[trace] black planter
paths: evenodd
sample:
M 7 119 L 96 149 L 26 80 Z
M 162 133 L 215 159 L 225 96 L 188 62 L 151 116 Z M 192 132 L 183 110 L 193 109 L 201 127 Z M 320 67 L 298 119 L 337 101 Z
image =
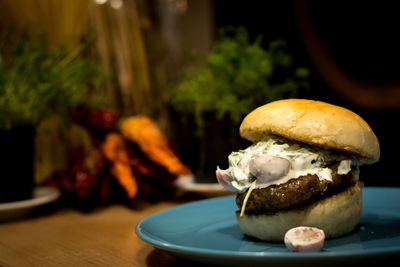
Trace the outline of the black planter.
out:
M 173 122 L 174 135 L 178 143 L 179 156 L 183 162 L 190 167 L 196 178 L 196 182 L 203 183 L 208 183 L 217 182 L 215 175 L 216 167 L 218 166 L 223 169 L 228 167 L 228 157 L 231 152 L 248 147 L 250 142 L 244 139 L 239 136 L 239 127 L 234 125 L 227 117 L 217 120 L 214 114 L 209 113 L 204 115 L 204 130 L 202 136 L 196 136 L 195 132 L 196 126 L 193 117 L 187 116 L 185 121 L 177 120 Z M 175 118 L 179 118 L 181 115 L 176 113 L 172 115 Z
M 29 125 L 27 126 L 19 126 L 9 130 L 0 130 L 0 203 L 16 201 L 31 198 L 34 184 L 34 147 L 35 127 L 33 126 Z

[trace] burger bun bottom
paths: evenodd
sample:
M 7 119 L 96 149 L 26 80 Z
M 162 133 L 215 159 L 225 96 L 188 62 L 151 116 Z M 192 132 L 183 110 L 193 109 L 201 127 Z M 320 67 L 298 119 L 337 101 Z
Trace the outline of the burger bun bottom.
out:
M 267 241 L 283 241 L 285 233 L 290 229 L 299 226 L 305 226 L 316 227 L 324 230 L 326 238 L 333 238 L 341 236 L 352 231 L 358 223 L 360 218 L 362 207 L 362 195 L 359 183 L 347 188 L 341 192 L 313 203 L 305 207 L 290 210 L 286 210 L 268 214 L 252 215 L 245 214 L 241 217 L 239 211 L 236 212 L 236 216 L 239 226 L 246 235 Z

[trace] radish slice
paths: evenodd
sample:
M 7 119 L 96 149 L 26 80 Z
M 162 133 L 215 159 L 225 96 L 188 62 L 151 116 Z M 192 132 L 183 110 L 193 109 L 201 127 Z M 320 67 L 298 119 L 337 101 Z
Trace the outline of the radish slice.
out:
M 313 227 L 300 226 L 290 229 L 285 235 L 284 240 L 285 244 L 289 250 L 296 252 L 313 252 L 320 251 L 322 248 L 324 243 L 325 237 L 324 231 L 320 229 Z
M 289 172 L 290 166 L 290 161 L 284 158 L 270 155 L 260 155 L 262 156 L 257 156 L 250 160 L 249 165 L 250 172 L 262 182 L 270 182 L 278 179 L 284 176 Z
M 232 177 L 228 174 L 226 170 L 217 169 L 216 172 L 216 176 L 219 184 L 223 186 L 226 189 L 234 192 L 238 192 L 238 190 L 232 186 Z

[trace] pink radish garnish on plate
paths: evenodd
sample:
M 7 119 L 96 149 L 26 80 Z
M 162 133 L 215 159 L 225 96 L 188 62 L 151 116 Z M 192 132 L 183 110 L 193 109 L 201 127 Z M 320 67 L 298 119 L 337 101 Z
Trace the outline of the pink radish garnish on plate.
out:
M 299 226 L 291 229 L 285 234 L 284 240 L 285 244 L 289 250 L 296 252 L 313 252 L 320 251 L 322 248 L 324 243 L 325 237 L 324 231 L 318 228 L 312 227 L 303 226 Z

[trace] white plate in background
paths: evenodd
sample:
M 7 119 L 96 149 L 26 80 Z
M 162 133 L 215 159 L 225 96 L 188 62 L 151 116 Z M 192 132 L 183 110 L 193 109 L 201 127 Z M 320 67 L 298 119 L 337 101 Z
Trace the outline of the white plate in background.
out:
M 202 195 L 208 197 L 221 196 L 234 194 L 234 193 L 224 188 L 218 183 L 198 183 L 192 173 L 189 175 L 180 177 L 176 180 L 175 185 L 178 189 L 184 192 L 190 193 L 194 193 Z
M 0 203 L 0 220 L 8 220 L 20 218 L 28 215 L 35 207 L 43 205 L 54 201 L 59 198 L 60 194 L 59 190 L 53 187 L 38 186 L 33 189 L 33 195 L 31 199 L 24 200 L 5 203 Z

